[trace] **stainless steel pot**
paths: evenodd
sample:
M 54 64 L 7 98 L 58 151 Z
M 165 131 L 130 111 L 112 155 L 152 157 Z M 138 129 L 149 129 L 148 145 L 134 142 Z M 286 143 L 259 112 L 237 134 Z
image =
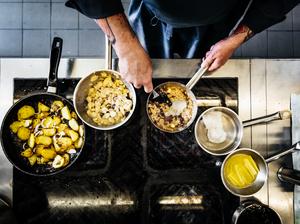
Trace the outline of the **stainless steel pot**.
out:
M 182 84 L 178 82 L 169 82 L 163 83 L 155 87 L 153 92 L 149 94 L 146 105 L 146 109 L 148 117 L 152 124 L 157 128 L 162 131 L 170 133 L 175 133 L 180 132 L 186 129 L 192 124 L 196 117 L 198 108 L 198 104 L 195 96 L 191 90 L 205 73 L 208 69 L 205 67 L 200 67 L 198 71 L 197 71 L 186 85 Z M 167 87 L 168 86 L 176 86 L 181 89 L 185 90 L 188 96 L 192 101 L 193 103 L 192 114 L 191 118 L 186 125 L 176 130 L 172 131 L 166 130 L 160 127 L 152 120 L 148 110 L 148 106 L 150 101 L 153 97 L 154 96 L 154 92 L 156 92 L 163 87 Z
M 247 197 L 251 196 L 257 192 L 262 188 L 266 181 L 268 177 L 268 167 L 267 163 L 269 163 L 289 154 L 300 150 L 300 142 L 295 143 L 292 147 L 266 159 L 257 152 L 255 150 L 246 148 L 239 149 L 229 154 L 225 159 L 222 164 L 221 171 L 221 178 L 223 183 L 227 190 L 231 192 L 233 194 L 240 197 Z M 254 182 L 249 186 L 245 188 L 237 188 L 231 185 L 226 179 L 224 175 L 224 169 L 225 165 L 230 158 L 237 154 L 243 154 L 250 155 L 258 166 L 259 170 L 258 174 Z
M 263 204 L 258 201 L 254 200 L 246 200 L 248 201 L 243 201 L 233 214 L 232 220 L 232 224 L 250 224 L 266 223 L 281 224 L 283 223 L 281 218 L 279 214 L 274 210 L 268 206 Z
M 106 40 L 106 52 L 105 56 L 106 60 L 106 64 L 105 69 L 94 72 L 86 76 L 80 80 L 75 89 L 73 97 L 74 105 L 76 111 L 81 120 L 89 126 L 95 129 L 102 130 L 110 130 L 115 129 L 121 126 L 127 122 L 130 118 L 134 112 L 136 105 L 136 95 L 133 85 L 120 78 L 122 77 L 120 73 L 116 71 L 112 70 L 112 46 L 110 42 L 106 36 L 105 42 Z M 101 72 L 107 72 L 115 76 L 123 81 L 128 89 L 132 100 L 133 104 L 132 108 L 126 118 L 122 122 L 109 126 L 102 126 L 95 123 L 87 114 L 86 104 L 86 99 L 91 82 L 90 80 L 92 76 Z
M 224 107 L 215 107 L 208 109 L 200 115 L 196 122 L 194 132 L 196 140 L 199 146 L 205 151 L 210 154 L 217 156 L 221 156 L 226 155 L 238 148 L 241 142 L 243 135 L 243 128 L 246 127 L 257 124 L 270 122 L 275 120 L 279 120 L 286 119 L 290 117 L 290 111 L 286 110 L 277 112 L 272 114 L 260 117 L 245 121 L 242 121 L 238 115 L 232 110 L 228 108 Z M 204 123 L 203 118 L 205 116 L 215 112 L 220 112 L 222 115 L 222 123 L 223 129 L 226 134 L 226 139 L 220 143 L 215 143 L 211 141 L 208 137 L 208 131 Z

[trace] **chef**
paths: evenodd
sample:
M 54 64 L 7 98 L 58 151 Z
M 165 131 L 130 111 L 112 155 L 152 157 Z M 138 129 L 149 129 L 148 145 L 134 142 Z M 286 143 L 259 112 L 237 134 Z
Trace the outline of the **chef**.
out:
M 254 35 L 285 19 L 285 16 L 300 0 L 177 0 L 131 0 L 128 19 L 125 14 L 120 0 L 68 0 L 65 5 L 73 8 L 96 21 L 99 26 L 111 41 L 119 59 L 119 69 L 125 80 L 132 83 L 137 88 L 143 87 L 146 92 L 152 91 L 152 67 L 150 58 L 203 58 L 202 66 L 207 66 L 209 71 L 213 71 L 224 65 L 238 47 Z

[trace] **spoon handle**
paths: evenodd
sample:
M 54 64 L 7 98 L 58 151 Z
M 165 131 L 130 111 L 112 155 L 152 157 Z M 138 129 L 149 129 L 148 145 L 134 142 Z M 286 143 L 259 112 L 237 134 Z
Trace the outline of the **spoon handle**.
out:
M 198 70 L 193 76 L 190 80 L 186 85 L 186 86 L 188 89 L 192 89 L 202 76 L 204 75 L 208 68 L 206 67 L 200 67 Z

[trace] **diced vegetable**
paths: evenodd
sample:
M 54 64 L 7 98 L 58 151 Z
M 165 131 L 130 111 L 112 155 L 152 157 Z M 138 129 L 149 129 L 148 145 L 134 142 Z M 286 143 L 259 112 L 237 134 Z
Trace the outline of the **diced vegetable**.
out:
M 73 111 L 72 113 L 71 111 L 71 117 L 75 119 L 76 121 L 78 118 L 77 114 Z
M 68 134 L 71 138 L 73 142 L 76 142 L 78 140 L 79 136 L 79 135 L 76 131 L 72 130 L 71 129 L 68 133 Z
M 41 112 L 47 112 L 51 109 L 49 107 L 44 104 L 40 102 L 38 102 L 38 111 Z
M 23 120 L 22 122 L 21 120 L 23 127 L 28 127 L 32 124 L 32 120 Z
M 35 148 L 35 152 L 37 156 L 41 156 L 41 153 L 45 146 L 41 145 L 37 145 Z
M 47 118 L 43 119 L 41 123 L 43 128 L 52 128 L 53 126 L 53 119 L 50 117 L 45 117 Z
M 51 106 L 51 110 L 53 111 L 57 111 L 63 108 L 64 106 L 63 102 L 61 101 L 54 101 Z
M 77 121 L 73 118 L 71 120 L 70 119 L 68 123 L 69 125 L 74 131 L 78 131 L 79 130 L 79 126 Z
M 82 147 L 83 143 L 83 139 L 81 136 L 74 144 L 75 148 L 77 148 L 77 149 Z
M 14 121 L 10 126 L 10 128 L 13 133 L 17 133 L 18 129 L 23 126 L 22 122 L 18 121 Z
M 84 134 L 84 130 L 83 125 L 80 125 L 79 128 L 79 135 L 82 137 Z
M 42 129 L 42 131 L 43 135 L 48 136 L 54 136 L 56 133 L 56 129 L 54 128 L 44 128 L 46 129 Z
M 28 160 L 31 166 L 32 166 L 36 163 L 37 159 L 37 155 L 35 154 L 32 155 L 32 156 L 28 158 Z
M 42 149 L 41 152 L 41 156 L 45 158 L 46 159 L 51 160 L 49 159 L 54 159 L 55 155 L 56 157 L 56 152 L 50 149 Z
M 35 114 L 35 111 L 33 107 L 28 105 L 26 105 L 22 107 L 18 110 L 18 120 L 21 120 L 19 121 L 30 118 L 31 117 Z
M 54 158 L 54 160 L 52 164 L 53 167 L 55 168 L 59 168 L 63 166 L 64 164 L 64 158 L 62 156 L 58 155 Z
M 64 162 L 63 166 L 65 166 L 69 164 L 70 157 L 66 152 L 63 156 L 64 160 Z
M 24 127 L 20 127 L 17 132 L 17 134 L 18 138 L 24 141 L 29 139 L 31 133 L 29 129 Z
M 37 136 L 36 139 L 36 144 L 40 144 L 46 146 L 50 146 L 52 143 L 52 139 L 50 137 L 46 136 Z
M 69 125 L 65 124 L 62 123 L 58 125 L 57 130 L 59 132 L 61 132 L 68 128 L 68 126 Z
M 22 156 L 27 158 L 32 156 L 33 154 L 32 150 L 29 148 L 25 149 L 21 154 Z
M 72 116 L 71 118 L 71 114 L 69 108 L 66 106 L 64 106 L 61 111 L 62 115 L 63 118 L 67 120 L 71 120 Z
M 35 137 L 33 133 L 31 133 L 29 138 L 28 141 L 28 145 L 30 148 L 34 148 L 35 142 Z
M 53 119 L 53 125 L 56 126 L 60 124 L 61 123 L 61 119 L 59 117 L 55 116 L 51 119 Z
M 34 128 L 41 123 L 41 120 L 37 118 L 33 120 L 33 125 L 32 123 L 33 128 Z

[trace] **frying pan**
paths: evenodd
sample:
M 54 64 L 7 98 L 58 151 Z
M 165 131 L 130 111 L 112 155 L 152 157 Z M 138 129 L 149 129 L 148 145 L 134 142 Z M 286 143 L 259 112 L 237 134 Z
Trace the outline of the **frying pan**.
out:
M 238 148 L 241 142 L 243 135 L 243 128 L 246 127 L 262 123 L 267 123 L 276 120 L 281 120 L 290 118 L 291 114 L 290 111 L 286 110 L 280 111 L 275 113 L 260 117 L 255 118 L 250 120 L 242 121 L 238 115 L 232 110 L 228 108 L 224 107 L 212 107 L 203 112 L 199 117 L 196 122 L 194 132 L 196 141 L 201 148 L 208 153 L 217 156 L 223 156 L 228 154 Z M 208 131 L 205 125 L 204 120 L 204 116 L 211 115 L 216 112 L 222 114 L 221 121 L 224 131 L 226 134 L 226 139 L 222 142 L 218 143 L 214 143 L 209 140 L 208 135 Z M 215 118 L 214 120 L 214 125 L 218 124 Z
M 200 67 L 187 84 L 185 85 L 178 82 L 166 82 L 159 85 L 155 87 L 153 91 L 149 94 L 146 105 L 146 109 L 148 117 L 152 124 L 157 128 L 162 131 L 171 133 L 175 133 L 180 132 L 186 129 L 192 124 L 196 117 L 198 108 L 196 98 L 194 94 L 191 90 L 199 80 L 205 73 L 207 71 L 207 67 Z M 160 92 L 160 89 L 164 87 L 168 87 L 169 86 L 175 86 L 179 88 L 180 89 L 184 89 L 186 92 L 188 96 L 192 101 L 193 102 L 192 115 L 190 119 L 187 124 L 182 127 L 172 131 L 168 130 L 166 130 L 158 126 L 152 119 L 149 113 L 148 106 L 149 108 L 149 103 L 154 100 L 155 96 L 155 94 Z
M 59 169 L 56 169 L 49 165 L 37 165 L 31 166 L 27 160 L 20 155 L 23 150 L 23 143 L 18 139 L 16 135 L 12 133 L 9 127 L 14 121 L 18 120 L 17 115 L 18 110 L 25 105 L 29 105 L 35 108 L 37 112 L 37 107 L 39 101 L 49 106 L 54 100 L 59 100 L 69 107 L 70 111 L 75 111 L 72 103 L 63 97 L 56 94 L 57 86 L 57 73 L 61 56 L 63 40 L 56 36 L 53 40 L 51 52 L 50 57 L 50 68 L 47 86 L 47 93 L 43 92 L 39 93 L 31 94 L 21 99 L 17 102 L 9 109 L 4 118 L 1 128 L 1 144 L 4 152 L 9 161 L 11 162 L 14 167 L 27 174 L 35 176 L 46 176 L 56 174 L 66 169 L 72 165 L 78 157 L 81 152 L 84 142 L 80 149 L 76 150 L 76 153 L 70 155 L 70 160 L 68 165 Z M 83 123 L 78 119 L 79 126 Z M 84 137 L 85 135 L 85 127 L 84 129 Z
M 224 185 L 227 189 L 229 191 L 233 194 L 240 197 L 247 197 L 251 196 L 260 190 L 263 186 L 267 180 L 268 176 L 268 163 L 272 162 L 288 154 L 296 152 L 300 150 L 300 142 L 298 142 L 292 146 L 288 149 L 281 152 L 273 156 L 266 159 L 264 159 L 264 157 L 254 150 L 245 148 L 239 149 L 233 152 L 228 155 L 227 156 L 222 164 L 221 171 L 221 178 Z M 254 182 L 249 186 L 245 188 L 240 189 L 233 186 L 226 180 L 224 173 L 224 169 L 227 162 L 232 156 L 237 154 L 243 154 L 250 155 L 258 166 L 259 170 L 258 174 Z
M 132 85 L 121 78 L 121 74 L 119 72 L 112 70 L 112 45 L 107 36 L 106 35 L 105 40 L 106 54 L 105 52 L 106 62 L 105 69 L 94 72 L 86 76 L 80 80 L 75 89 L 73 96 L 74 106 L 77 113 L 84 123 L 93 128 L 99 130 L 112 130 L 117 128 L 121 126 L 127 122 L 130 118 L 135 110 L 136 104 L 136 94 L 134 89 Z M 87 104 L 86 100 L 91 84 L 91 78 L 92 76 L 100 74 L 101 72 L 105 72 L 109 73 L 122 80 L 126 86 L 129 91 L 130 96 L 132 100 L 132 107 L 129 113 L 124 120 L 119 123 L 113 125 L 107 126 L 99 125 L 92 120 L 87 114 L 87 108 L 86 110 Z

